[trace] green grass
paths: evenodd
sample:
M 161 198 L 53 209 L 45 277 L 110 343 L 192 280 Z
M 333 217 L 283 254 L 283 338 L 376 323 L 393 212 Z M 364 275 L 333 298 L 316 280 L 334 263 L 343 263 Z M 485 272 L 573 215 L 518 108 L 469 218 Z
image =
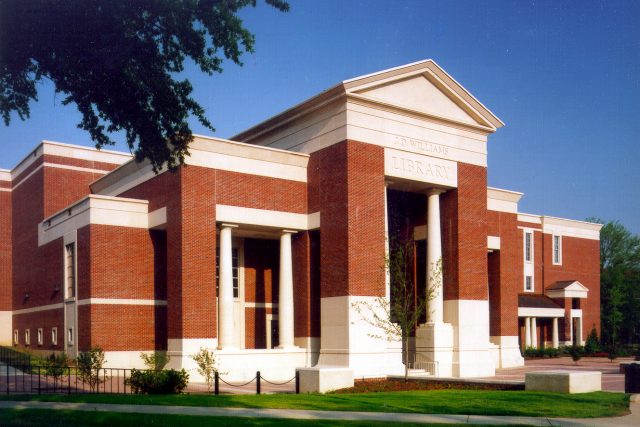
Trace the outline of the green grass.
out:
M 17 410 L 0 410 L 0 425 L 8 427 L 19 426 L 58 426 L 62 427 L 91 425 L 92 426 L 129 426 L 134 427 L 157 426 L 186 426 L 190 425 L 205 426 L 265 426 L 269 427 L 308 426 L 342 426 L 347 427 L 388 426 L 390 423 L 371 421 L 317 420 L 302 420 L 230 417 L 210 417 L 179 415 L 149 414 L 131 414 L 108 412 L 88 412 L 61 410 L 19 409 Z M 422 426 L 425 424 L 403 423 L 403 427 Z M 447 426 L 461 426 L 466 424 L 447 424 Z
M 389 392 L 348 394 L 315 394 L 233 395 L 167 395 L 159 396 L 137 395 L 44 395 L 40 396 L 26 395 L 8 395 L 0 396 L 0 400 L 36 400 L 54 402 L 73 402 L 127 404 L 253 408 L 277 408 L 344 411 L 388 412 L 480 415 L 498 415 L 589 418 L 621 415 L 628 412 L 629 398 L 626 394 L 601 392 L 574 395 L 540 392 L 512 391 L 440 390 L 428 391 Z

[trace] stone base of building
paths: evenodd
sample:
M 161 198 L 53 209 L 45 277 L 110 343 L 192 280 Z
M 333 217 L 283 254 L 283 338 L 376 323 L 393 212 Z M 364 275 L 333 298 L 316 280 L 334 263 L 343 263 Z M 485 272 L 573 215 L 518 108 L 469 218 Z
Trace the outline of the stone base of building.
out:
M 12 311 L 0 311 L 0 345 L 10 346 L 13 344 L 12 329 Z
M 517 336 L 491 336 L 490 339 L 492 345 L 491 352 L 494 363 L 496 368 L 507 368 L 524 366 L 524 359 L 521 354 Z
M 389 307 L 387 301 L 384 297 L 358 296 L 341 296 L 321 298 L 321 347 L 318 366 L 338 366 L 352 369 L 356 378 L 364 378 L 383 377 L 404 372 L 404 366 L 402 362 L 402 346 L 400 340 L 392 340 L 381 326 L 377 324 L 375 318 L 388 318 L 385 306 Z
M 416 362 L 433 362 L 435 365 L 433 371 L 436 376 L 443 377 L 449 377 L 453 376 L 453 325 L 446 323 L 428 323 L 419 326 L 416 330 L 415 347 L 416 345 Z
M 354 373 L 352 369 L 342 367 L 317 366 L 310 368 L 303 368 L 298 370 L 300 377 L 300 393 L 314 393 L 316 392 L 323 393 L 343 388 L 354 387 Z

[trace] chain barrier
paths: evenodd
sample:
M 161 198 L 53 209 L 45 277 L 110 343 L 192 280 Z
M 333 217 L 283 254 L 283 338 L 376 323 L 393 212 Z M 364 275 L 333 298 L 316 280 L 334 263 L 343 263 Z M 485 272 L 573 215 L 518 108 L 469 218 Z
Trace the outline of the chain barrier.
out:
M 287 381 L 283 382 L 274 382 L 270 381 L 263 377 L 261 377 L 261 380 L 265 381 L 267 383 L 275 386 L 279 386 L 288 384 L 296 380 L 296 376 L 294 376 L 294 377 Z
M 219 380 L 225 384 L 232 387 L 242 387 L 250 384 L 256 380 L 257 378 L 257 376 L 252 379 L 249 381 L 243 384 L 234 384 L 226 382 L 223 378 L 219 376 Z

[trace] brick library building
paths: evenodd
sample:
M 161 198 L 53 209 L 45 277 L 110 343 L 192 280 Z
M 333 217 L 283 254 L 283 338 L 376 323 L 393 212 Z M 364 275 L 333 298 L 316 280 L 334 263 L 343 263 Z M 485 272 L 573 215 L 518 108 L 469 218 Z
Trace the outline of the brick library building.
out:
M 409 242 L 413 249 L 406 258 L 409 283 L 418 300 L 429 294 L 426 313 L 411 333 L 410 364 L 441 377 L 493 376 L 496 368 L 523 366 L 522 349 L 583 343 L 590 329 L 600 327 L 599 224 L 519 212 L 520 192 L 487 187 L 488 138 L 505 124 L 433 61 L 426 60 L 345 81 L 227 140 L 196 135 L 184 166 L 155 174 L 148 162 L 137 163 L 130 154 L 43 141 L 11 170 L 0 170 L 0 343 L 37 353 L 65 352 L 72 357 L 95 346 L 104 349 L 108 367 L 143 367 L 140 352 L 167 351 L 171 358 L 169 367 L 188 369 L 197 380 L 192 357 L 201 347 L 214 351 L 221 370 L 231 379 L 251 379 L 259 369 L 271 378 L 290 378 L 297 368 L 342 367 L 358 377 L 378 377 L 404 371 L 402 342 L 374 321 L 385 314 L 398 286 L 386 263 L 397 241 Z

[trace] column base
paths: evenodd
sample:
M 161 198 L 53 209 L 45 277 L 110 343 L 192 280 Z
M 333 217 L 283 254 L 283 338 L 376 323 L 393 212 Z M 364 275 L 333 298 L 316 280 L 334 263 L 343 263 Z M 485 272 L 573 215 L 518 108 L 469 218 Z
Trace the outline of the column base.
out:
M 502 368 L 519 367 L 524 366 L 524 360 L 521 354 L 517 336 L 491 336 L 490 341 L 495 347 L 490 350 L 494 356 L 494 363 L 497 368 Z
M 427 323 L 419 326 L 416 330 L 416 336 L 415 340 L 416 350 L 416 362 L 435 362 L 435 376 L 444 377 L 453 377 L 453 325 L 446 323 L 439 322 L 437 323 Z

